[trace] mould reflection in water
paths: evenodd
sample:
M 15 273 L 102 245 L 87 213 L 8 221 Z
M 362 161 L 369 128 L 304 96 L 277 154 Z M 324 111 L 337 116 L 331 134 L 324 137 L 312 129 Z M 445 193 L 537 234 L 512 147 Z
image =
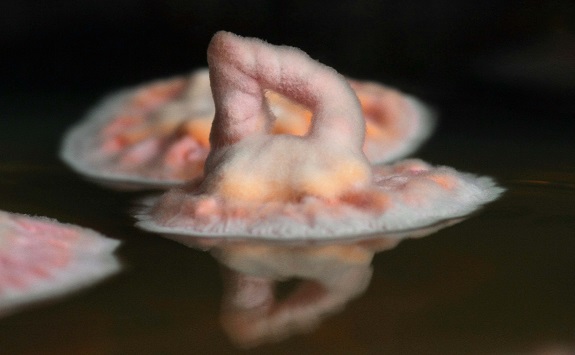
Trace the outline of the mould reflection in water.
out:
M 281 243 L 271 240 L 254 240 L 227 238 L 186 237 L 179 235 L 165 235 L 167 239 L 172 239 L 187 246 L 209 252 L 221 263 L 224 288 L 220 317 L 222 328 L 233 343 L 242 348 L 250 348 L 266 343 L 280 341 L 297 334 L 309 332 L 317 328 L 325 318 L 343 310 L 347 303 L 365 293 L 372 276 L 371 260 L 376 253 L 392 249 L 405 239 L 424 237 L 463 220 L 453 219 L 425 228 L 337 242 L 309 243 Z M 297 280 L 296 286 L 285 295 L 280 295 L 279 287 L 283 281 Z

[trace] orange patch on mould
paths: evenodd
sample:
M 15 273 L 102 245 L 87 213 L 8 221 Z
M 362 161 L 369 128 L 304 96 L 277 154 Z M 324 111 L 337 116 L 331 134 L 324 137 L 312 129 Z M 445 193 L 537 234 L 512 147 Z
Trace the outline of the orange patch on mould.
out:
M 245 219 L 249 217 L 252 214 L 253 210 L 249 208 L 245 207 L 236 207 L 227 211 L 226 216 L 226 217 L 231 218 L 241 219 Z
M 203 199 L 198 200 L 200 201 L 196 201 L 195 208 L 195 214 L 198 216 L 207 216 L 215 214 L 217 211 L 217 203 L 215 199 L 213 198 L 205 198 Z
M 171 175 L 185 179 L 192 178 L 201 174 L 205 162 L 206 150 L 199 145 L 192 137 L 184 136 L 172 145 L 164 155 L 164 162 L 171 170 L 170 175 Z
M 196 119 L 185 122 L 182 127 L 185 133 L 191 137 L 193 137 L 198 143 L 204 147 L 210 147 L 209 138 L 210 132 L 212 124 L 212 121 L 208 119 Z
M 306 194 L 330 199 L 336 198 L 346 191 L 353 187 L 366 183 L 371 180 L 371 172 L 370 167 L 352 160 L 345 162 L 341 162 L 338 168 L 326 172 L 320 171 L 317 175 L 310 173 L 304 180 L 300 182 L 298 187 Z
M 435 182 L 444 188 L 450 190 L 454 189 L 458 183 L 456 178 L 452 176 L 448 175 L 441 175 L 439 174 L 435 175 L 431 175 L 427 178 Z
M 404 111 L 407 109 L 405 100 L 399 92 L 390 89 L 386 89 L 384 94 L 375 92 L 373 93 L 358 94 L 364 116 L 366 117 L 366 122 L 373 121 L 373 125 L 382 133 L 386 134 L 389 138 L 396 138 L 401 137 L 403 129 L 399 124 L 402 120 L 401 119 L 404 115 Z M 362 86 L 356 88 L 356 90 L 361 90 Z M 366 131 L 368 135 L 371 133 Z
M 288 201 L 292 195 L 290 188 L 279 183 L 250 176 L 240 176 L 237 174 L 230 174 L 220 181 L 217 187 L 217 192 L 226 198 L 247 201 L 258 201 L 262 202 L 271 201 Z
M 132 126 L 140 124 L 144 121 L 144 117 L 140 115 L 120 114 L 107 125 L 103 130 L 103 135 L 110 135 L 115 134 Z
M 378 125 L 372 121 L 368 119 L 367 118 L 365 122 L 366 124 L 366 136 L 373 138 L 377 137 L 379 138 L 383 138 L 386 136 L 386 132 Z
M 181 93 L 184 89 L 187 83 L 187 79 L 175 79 L 150 85 L 151 86 L 139 90 L 133 97 L 130 104 L 138 108 L 142 108 L 146 109 L 160 105 L 169 99 Z
M 287 134 L 299 136 L 304 136 L 309 129 L 309 121 L 305 121 L 294 117 L 290 117 L 289 119 L 285 119 L 277 118 L 271 133 L 276 134 Z
M 275 134 L 290 134 L 300 136 L 305 135 L 309 129 L 312 116 L 312 112 L 281 95 L 272 91 L 266 92 L 266 97 L 276 117 L 272 131 Z
M 178 126 L 179 122 L 175 121 L 158 121 L 158 122 L 145 125 L 141 127 L 136 127 L 120 134 L 118 136 L 121 140 L 127 144 L 135 144 L 144 140 L 151 136 L 164 136 L 168 135 L 173 132 L 176 127 Z
M 386 195 L 375 191 L 353 191 L 345 194 L 340 198 L 341 202 L 352 205 L 361 209 L 368 210 L 375 212 L 382 212 L 390 207 L 391 202 L 390 198 Z

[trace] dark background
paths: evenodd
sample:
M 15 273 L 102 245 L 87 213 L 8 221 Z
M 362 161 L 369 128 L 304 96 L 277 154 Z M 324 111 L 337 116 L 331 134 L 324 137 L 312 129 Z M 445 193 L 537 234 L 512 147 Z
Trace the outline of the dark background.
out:
M 575 5 L 567 0 L 535 1 L 384 1 L 365 0 L 329 1 L 272 1 L 108 0 L 56 1 L 5 0 L 0 3 L 0 44 L 3 52 L 2 79 L 8 86 L 18 88 L 75 90 L 133 83 L 148 79 L 187 71 L 196 66 L 205 65 L 205 49 L 212 33 L 223 28 L 243 35 L 256 36 L 278 44 L 287 44 L 302 48 L 312 56 L 348 75 L 390 81 L 403 81 L 431 84 L 470 80 L 469 76 L 481 76 L 481 69 L 494 71 L 489 75 L 496 76 L 495 68 L 481 68 L 490 57 L 502 51 L 523 51 L 523 57 L 518 60 L 526 71 L 529 60 L 549 61 L 547 89 L 568 85 L 563 78 L 553 78 L 560 60 L 572 64 L 563 63 L 565 72 L 573 80 L 574 61 Z M 493 60 L 492 65 L 506 64 Z
M 461 146 L 473 139 L 485 146 L 479 159 L 489 160 L 501 154 L 528 156 L 527 150 L 548 151 L 549 159 L 572 166 L 575 108 L 575 3 L 569 0 L 479 1 L 440 0 L 436 1 L 377 1 L 373 0 L 307 1 L 220 0 L 214 1 L 168 0 L 54 0 L 50 1 L 2 0 L 0 5 L 0 151 L 10 160 L 33 157 L 57 160 L 56 154 L 62 132 L 79 119 L 108 92 L 160 78 L 186 73 L 206 64 L 205 51 L 213 32 L 223 29 L 247 36 L 256 36 L 275 44 L 287 44 L 301 48 L 315 58 L 348 76 L 383 82 L 420 97 L 438 111 L 439 124 L 428 146 L 439 150 L 430 156 L 425 148 L 417 154 L 425 159 L 443 156 L 441 163 L 451 163 L 441 143 L 450 140 Z M 15 149 L 14 139 L 26 141 Z
M 372 0 L 312 1 L 217 0 L 213 1 L 169 0 L 59 0 L 45 1 L 23 0 L 3 0 L 0 4 L 0 75 L 1 113 L 9 119 L 10 112 L 30 106 L 25 97 L 55 95 L 55 100 L 46 109 L 57 110 L 57 99 L 84 97 L 87 105 L 110 90 L 189 71 L 196 67 L 206 65 L 205 50 L 212 33 L 221 29 L 265 39 L 274 44 L 287 44 L 301 48 L 315 58 L 349 76 L 380 81 L 420 96 L 439 109 L 442 116 L 441 132 L 458 134 L 462 127 L 483 130 L 494 128 L 494 136 L 504 139 L 514 139 L 533 131 L 549 139 L 556 135 L 567 139 L 575 109 L 575 5 L 569 0 L 536 1 L 469 1 L 449 0 L 427 1 L 376 1 Z M 484 115 L 486 106 L 513 108 L 513 113 L 497 119 Z M 59 109 L 64 112 L 65 101 Z

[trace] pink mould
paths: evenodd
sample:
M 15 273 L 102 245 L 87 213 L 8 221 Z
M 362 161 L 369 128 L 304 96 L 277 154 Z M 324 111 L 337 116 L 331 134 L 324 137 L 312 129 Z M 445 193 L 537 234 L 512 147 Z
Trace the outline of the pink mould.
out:
M 461 219 L 453 219 L 425 228 L 356 239 L 322 243 L 290 242 L 279 243 L 259 240 L 244 240 L 220 238 L 201 238 L 174 236 L 166 236 L 191 247 L 209 252 L 222 264 L 223 293 L 220 320 L 223 329 L 233 343 L 242 348 L 251 348 L 265 343 L 276 342 L 297 334 L 309 332 L 317 328 L 323 320 L 340 312 L 352 301 L 364 293 L 370 282 L 373 270 L 371 264 L 374 254 L 395 248 L 403 239 L 422 238 L 461 221 Z M 281 282 L 290 281 L 294 287 L 281 293 Z
M 389 166 L 372 167 L 363 150 L 366 126 L 360 101 L 346 79 L 334 70 L 313 60 L 296 48 L 272 45 L 257 39 L 240 37 L 230 33 L 218 32 L 213 38 L 208 49 L 209 74 L 215 106 L 215 114 L 210 135 L 211 150 L 206 160 L 203 177 L 182 187 L 175 188 L 156 198 L 149 198 L 138 215 L 140 228 L 161 233 L 212 236 L 234 236 L 287 239 L 300 238 L 342 238 L 426 226 L 442 220 L 465 215 L 497 197 L 502 191 L 490 178 L 461 173 L 446 167 L 435 167 L 418 160 L 408 160 Z M 312 112 L 310 128 L 304 135 L 273 134 L 274 115 L 270 112 L 267 91 L 274 91 Z M 396 110 L 392 103 L 376 110 Z
M 31 302 L 58 296 L 89 285 L 119 270 L 120 266 L 113 254 L 120 242 L 106 238 L 91 230 L 68 224 L 62 224 L 48 218 L 27 216 L 0 211 L 0 316 L 9 313 L 15 309 Z
M 207 69 L 199 69 L 187 76 L 181 76 L 146 84 L 110 95 L 99 104 L 80 122 L 69 130 L 64 138 L 60 154 L 63 160 L 76 171 L 98 181 L 118 186 L 145 187 L 158 187 L 178 184 L 201 176 L 205 160 L 210 149 L 209 134 L 214 114 L 214 106 Z M 363 148 L 368 159 L 374 163 L 390 161 L 411 153 L 430 135 L 434 121 L 429 110 L 415 98 L 377 83 L 348 79 L 360 100 L 365 118 L 366 139 Z M 274 120 L 269 122 L 273 134 L 306 135 L 313 114 L 308 108 L 272 88 L 266 88 L 265 94 L 268 108 L 274 114 Z
M 92 179 L 120 187 L 158 186 L 174 184 L 196 177 L 201 173 L 209 148 L 208 137 L 214 110 L 207 70 L 196 70 L 186 77 L 178 77 L 158 81 L 112 94 L 95 107 L 80 123 L 70 129 L 64 138 L 60 153 L 61 158 L 75 170 Z

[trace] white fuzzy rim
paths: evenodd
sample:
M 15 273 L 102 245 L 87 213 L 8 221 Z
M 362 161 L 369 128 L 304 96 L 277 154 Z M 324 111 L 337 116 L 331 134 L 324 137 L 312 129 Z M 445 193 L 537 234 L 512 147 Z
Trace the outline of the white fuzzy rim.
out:
M 23 283 L 23 287 L 14 287 L 9 283 L 0 281 L 0 315 L 10 313 L 16 309 L 29 303 L 64 295 L 92 284 L 120 270 L 120 263 L 113 254 L 119 245 L 119 241 L 107 238 L 92 230 L 69 224 L 64 224 L 45 217 L 34 217 L 0 211 L 0 256 L 4 256 L 5 260 L 14 259 L 19 261 L 4 267 L 0 272 L 0 279 L 17 278 Z M 59 267 L 52 265 L 43 265 L 39 259 L 26 260 L 26 258 L 38 257 L 37 252 L 41 255 L 53 255 L 58 248 L 66 248 L 67 262 Z M 29 223 L 33 225 L 37 223 L 44 226 L 37 229 L 22 227 Z
M 113 169 L 115 165 L 105 162 L 114 158 L 102 155 L 99 139 L 99 134 L 104 127 L 113 120 L 114 116 L 119 112 L 134 95 L 137 90 L 146 86 L 141 86 L 137 88 L 126 89 L 110 94 L 102 99 L 100 103 L 90 110 L 82 120 L 70 128 L 64 136 L 60 150 L 59 157 L 76 172 L 83 175 L 96 182 L 128 189 L 141 187 L 150 188 L 164 188 L 181 183 L 181 179 L 172 179 L 165 177 L 153 177 L 131 171 L 122 171 L 122 169 Z
M 405 99 L 409 108 L 404 119 L 409 121 L 409 123 L 412 128 L 402 139 L 396 141 L 396 145 L 391 149 L 386 152 L 385 156 L 379 159 L 374 157 L 370 160 L 375 164 L 390 162 L 403 158 L 415 152 L 430 137 L 434 130 L 436 122 L 436 115 L 432 109 L 416 98 L 409 95 L 405 95 Z M 365 144 L 371 144 L 368 140 Z
M 218 201 L 218 214 L 207 218 L 194 218 L 188 212 L 197 200 L 206 197 L 187 193 L 184 189 L 174 189 L 159 197 L 148 199 L 143 207 L 136 215 L 138 227 L 150 231 L 174 235 L 188 235 L 209 237 L 254 238 L 283 240 L 304 239 L 344 239 L 356 236 L 386 233 L 429 226 L 441 221 L 468 215 L 483 205 L 496 199 L 503 191 L 491 178 L 462 173 L 446 167 L 431 168 L 422 162 L 413 160 L 388 167 L 376 168 L 374 174 L 377 193 L 387 196 L 390 202 L 389 207 L 380 213 L 350 205 L 334 205 L 314 198 L 304 199 L 300 202 L 284 204 L 276 203 L 266 203 L 258 205 L 242 202 Z M 239 207 L 249 212 L 247 217 L 219 217 L 233 214 Z M 448 189 L 435 181 L 438 176 L 449 184 Z M 406 164 L 421 167 L 414 170 L 404 169 Z M 425 172 L 419 169 L 425 166 Z M 309 210 L 316 211 L 310 215 Z

